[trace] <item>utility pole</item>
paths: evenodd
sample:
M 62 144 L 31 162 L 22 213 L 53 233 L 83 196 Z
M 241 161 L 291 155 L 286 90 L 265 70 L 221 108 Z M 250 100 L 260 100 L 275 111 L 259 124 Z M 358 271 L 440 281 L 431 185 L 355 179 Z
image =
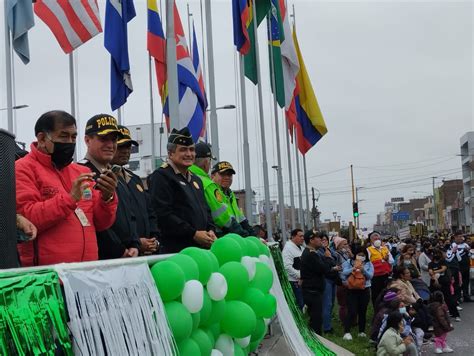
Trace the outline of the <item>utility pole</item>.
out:
M 360 188 L 356 187 L 355 188 L 355 200 L 357 204 L 359 203 L 358 194 L 358 189 Z M 359 215 L 355 218 L 356 223 L 356 227 L 359 228 L 360 228 L 360 212 Z
M 436 233 L 438 229 L 438 217 L 436 201 L 435 188 L 435 178 L 438 178 L 436 177 L 432 177 L 432 181 L 433 199 L 434 217 L 434 223 L 435 221 L 434 229 Z
M 352 199 L 353 207 L 355 202 L 356 204 L 355 191 L 354 181 L 353 170 L 353 166 L 352 163 L 350 167 L 351 175 L 352 193 Z M 356 229 L 357 229 L 357 220 L 355 216 L 353 215 L 354 224 Z
M 315 194 L 315 190 L 313 186 L 312 189 L 312 211 L 313 225 L 313 229 L 316 230 L 317 230 L 317 212 Z

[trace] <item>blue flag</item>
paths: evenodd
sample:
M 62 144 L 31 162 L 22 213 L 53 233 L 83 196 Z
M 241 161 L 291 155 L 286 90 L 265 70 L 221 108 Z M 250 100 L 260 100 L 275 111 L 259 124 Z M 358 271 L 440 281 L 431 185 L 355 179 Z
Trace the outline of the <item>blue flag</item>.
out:
M 127 26 L 128 22 L 136 16 L 134 5 L 132 0 L 108 0 L 106 4 L 105 26 L 104 33 L 104 45 L 111 55 L 111 106 L 112 110 L 116 110 L 126 102 L 128 97 L 133 90 L 130 72 L 130 67 L 128 51 L 128 45 Z
M 30 60 L 28 36 L 28 30 L 34 26 L 34 21 L 32 1 L 30 0 L 7 0 L 6 6 L 8 26 L 12 35 L 12 40 L 13 48 L 24 64 L 28 64 Z

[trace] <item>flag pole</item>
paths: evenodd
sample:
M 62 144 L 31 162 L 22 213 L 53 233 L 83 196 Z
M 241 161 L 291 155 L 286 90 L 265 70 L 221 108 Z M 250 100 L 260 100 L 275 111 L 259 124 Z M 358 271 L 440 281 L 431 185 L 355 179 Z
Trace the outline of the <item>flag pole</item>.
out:
M 208 81 L 206 77 L 207 72 L 206 71 L 206 60 L 204 34 L 204 28 L 203 7 L 203 0 L 200 0 L 200 12 L 201 32 L 202 54 L 201 67 L 202 71 L 202 75 L 205 83 L 209 82 Z M 208 142 L 209 130 L 209 121 L 207 118 L 207 116 L 205 112 L 206 118 L 206 133 L 205 138 L 207 143 Z
M 77 123 L 79 120 L 76 116 L 76 105 L 75 84 L 74 62 L 74 51 L 70 53 L 69 54 L 69 68 L 70 90 L 70 99 L 71 115 L 75 118 Z M 77 161 L 78 155 L 77 148 L 74 153 L 74 161 L 78 162 Z M 79 126 L 81 125 L 76 125 Z
M 121 125 L 122 125 L 122 106 L 117 109 L 117 114 L 118 124 Z
M 272 10 L 270 10 L 267 19 L 267 23 L 268 33 L 270 37 L 269 53 L 270 61 L 270 73 L 272 85 L 274 91 L 273 100 L 274 113 L 275 127 L 276 138 L 277 158 L 277 175 L 278 197 L 279 212 L 280 220 L 279 218 L 281 234 L 283 243 L 287 242 L 286 229 L 285 211 L 284 202 L 283 183 L 282 168 L 281 155 L 280 144 L 280 140 L 278 111 L 278 105 L 276 99 L 276 85 L 274 65 L 274 60 L 272 51 L 273 41 L 271 23 Z
M 212 31 L 211 0 L 205 0 L 206 24 L 206 33 L 208 53 L 208 74 L 209 102 L 210 118 L 211 136 L 212 150 L 214 155 L 219 162 L 220 159 L 220 149 L 219 142 L 218 125 L 216 107 L 215 81 L 214 70 L 213 46 Z
M 190 13 L 189 3 L 187 3 L 187 21 L 188 29 L 189 47 L 189 52 L 192 53 L 192 46 L 191 48 L 192 42 L 192 36 L 191 31 L 190 18 L 193 16 L 191 12 Z
M 288 163 L 289 188 L 290 198 L 290 205 L 291 223 L 292 229 L 296 229 L 295 203 L 294 195 L 293 182 L 292 170 L 291 157 L 289 131 L 288 120 L 285 120 L 286 126 L 286 144 Z
M 264 192 L 265 202 L 265 215 L 268 240 L 273 242 L 273 229 L 270 208 L 270 197 L 269 182 L 268 169 L 265 134 L 265 128 L 263 106 L 263 98 L 261 84 L 260 63 L 258 41 L 258 30 L 256 14 L 257 14 L 255 1 L 252 1 L 252 11 L 254 15 L 253 21 L 255 41 L 256 70 L 259 108 L 259 116 L 261 136 L 262 159 L 263 163 Z
M 246 217 L 250 224 L 254 224 L 254 218 L 252 209 L 252 205 L 253 193 L 251 185 L 250 158 L 248 127 L 247 114 L 246 95 L 244 67 L 244 56 L 239 53 L 239 69 L 241 96 L 241 104 L 243 144 L 244 166 L 245 199 Z
M 298 221 L 300 228 L 304 228 L 304 222 L 302 208 L 303 210 L 302 195 L 301 181 L 300 172 L 299 156 L 298 151 L 298 139 L 297 134 L 295 129 L 294 131 L 295 152 L 296 166 L 297 181 L 298 189 L 298 201 L 299 205 L 298 214 Z
M 12 74 L 12 70 L 11 68 L 12 64 L 12 60 L 11 41 L 10 32 L 7 19 L 8 13 L 7 0 L 4 3 L 4 10 L 5 32 L 5 50 L 6 74 L 7 108 L 7 128 L 10 133 L 13 133 L 13 103 Z
M 151 166 L 153 172 L 155 168 L 155 156 L 156 148 L 155 127 L 154 104 L 153 95 L 153 91 L 152 68 L 152 57 L 148 54 L 148 66 L 149 84 L 150 106 L 150 115 L 151 131 L 150 129 L 151 137 L 151 161 L 152 159 Z
M 167 68 L 168 90 L 169 115 L 170 121 L 170 130 L 179 126 L 179 106 L 178 83 L 177 65 L 176 46 L 175 34 L 174 17 L 174 0 L 166 0 L 166 52 Z
M 305 225 L 305 229 L 309 228 L 309 223 L 311 219 L 311 216 L 309 204 L 309 200 L 308 181 L 307 171 L 306 160 L 306 154 L 302 154 L 303 162 L 304 175 L 305 185 L 305 190 L 306 204 L 306 208 Z

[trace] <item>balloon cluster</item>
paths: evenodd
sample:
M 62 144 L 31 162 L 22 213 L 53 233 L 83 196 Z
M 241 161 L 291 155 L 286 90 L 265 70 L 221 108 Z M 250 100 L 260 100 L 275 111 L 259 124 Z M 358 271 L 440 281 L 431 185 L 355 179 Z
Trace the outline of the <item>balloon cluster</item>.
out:
M 173 256 L 152 266 L 151 272 L 165 306 L 165 311 L 180 355 L 224 356 L 245 355 L 256 350 L 266 333 L 268 321 L 276 314 L 276 298 L 269 292 L 273 282 L 273 274 L 269 266 L 269 248 L 256 237 L 243 238 L 236 234 L 228 234 L 214 242 L 210 250 L 206 250 L 193 247 L 187 248 Z

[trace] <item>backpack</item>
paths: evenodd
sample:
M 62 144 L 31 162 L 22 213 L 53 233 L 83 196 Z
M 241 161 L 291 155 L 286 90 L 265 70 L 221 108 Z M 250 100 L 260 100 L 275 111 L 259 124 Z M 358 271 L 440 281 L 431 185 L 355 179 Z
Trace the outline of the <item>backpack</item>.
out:
M 347 287 L 348 289 L 359 290 L 363 290 L 365 289 L 365 285 L 366 279 L 363 274 L 361 270 L 357 271 L 352 271 L 350 275 L 348 276 L 347 281 Z M 363 266 L 360 268 L 364 268 Z

